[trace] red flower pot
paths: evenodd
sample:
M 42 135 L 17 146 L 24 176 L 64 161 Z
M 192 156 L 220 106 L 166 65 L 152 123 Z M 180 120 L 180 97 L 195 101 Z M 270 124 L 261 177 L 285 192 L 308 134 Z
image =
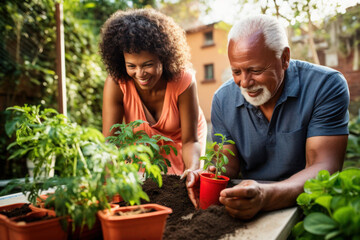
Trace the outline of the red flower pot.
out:
M 157 204 L 142 204 L 144 205 L 136 206 L 122 207 L 116 208 L 109 210 L 99 211 L 98 215 L 101 222 L 104 240 L 123 239 L 144 239 L 142 240 L 151 239 L 151 240 L 158 239 L 162 239 L 162 237 L 168 215 L 172 213 L 172 209 L 167 207 L 162 206 Z M 124 216 L 119 216 L 113 215 L 117 212 L 128 212 L 136 209 L 140 207 L 155 210 L 155 211 L 150 212 Z
M 199 198 L 200 202 L 200 208 L 202 209 L 206 209 L 211 205 L 215 204 L 218 205 L 220 204 L 219 200 L 220 192 L 224 189 L 225 189 L 228 183 L 229 179 L 228 177 L 224 176 L 218 176 L 218 179 L 215 179 L 215 174 L 209 173 L 201 173 L 200 176 L 200 194 Z

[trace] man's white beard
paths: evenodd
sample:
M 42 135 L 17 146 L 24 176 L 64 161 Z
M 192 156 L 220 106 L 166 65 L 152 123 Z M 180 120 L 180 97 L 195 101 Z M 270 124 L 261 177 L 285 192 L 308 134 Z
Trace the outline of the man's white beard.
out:
M 247 101 L 254 106 L 256 106 L 257 107 L 262 105 L 269 101 L 271 98 L 272 97 L 270 92 L 267 87 L 266 87 L 262 85 L 258 85 L 249 89 L 250 88 L 246 88 L 240 87 L 241 91 L 242 94 Z M 256 97 L 250 97 L 247 92 L 249 91 L 254 92 L 260 89 L 261 89 L 262 89 L 262 93 Z

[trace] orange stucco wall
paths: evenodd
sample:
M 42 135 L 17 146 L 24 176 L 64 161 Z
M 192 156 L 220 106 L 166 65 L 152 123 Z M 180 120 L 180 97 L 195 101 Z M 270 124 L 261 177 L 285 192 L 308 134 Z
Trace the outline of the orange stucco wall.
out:
M 214 45 L 204 47 L 204 33 L 209 31 L 209 29 L 201 30 L 200 31 L 187 33 L 187 40 L 190 48 L 192 59 L 192 63 L 196 73 L 197 86 L 200 105 L 205 115 L 207 121 L 210 122 L 211 104 L 214 92 L 218 89 L 223 82 L 231 77 L 230 67 L 227 55 L 227 31 L 213 28 L 213 35 Z M 204 68 L 205 64 L 214 64 L 214 81 L 210 82 L 204 82 L 205 77 Z

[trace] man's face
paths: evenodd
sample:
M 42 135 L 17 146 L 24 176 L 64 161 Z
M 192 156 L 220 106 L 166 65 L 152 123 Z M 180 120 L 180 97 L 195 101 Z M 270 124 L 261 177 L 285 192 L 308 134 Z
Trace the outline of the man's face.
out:
M 276 58 L 275 51 L 269 49 L 265 44 L 263 35 L 259 33 L 255 33 L 249 37 L 241 39 L 236 42 L 233 40 L 230 41 L 228 51 L 228 55 L 235 83 L 239 86 L 244 97 L 249 103 L 255 106 L 263 106 L 269 104 L 275 104 L 281 93 L 285 70 L 287 69 L 289 59 L 284 54 L 280 59 Z

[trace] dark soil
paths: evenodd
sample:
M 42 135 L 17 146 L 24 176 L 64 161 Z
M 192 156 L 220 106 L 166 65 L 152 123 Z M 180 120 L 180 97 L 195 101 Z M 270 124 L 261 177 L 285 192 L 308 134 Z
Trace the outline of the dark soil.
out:
M 33 214 L 31 215 L 25 216 L 14 219 L 15 222 L 24 222 L 29 223 L 39 221 L 51 219 L 56 217 L 52 216 L 48 216 L 48 214 L 41 215 L 39 214 Z
M 25 204 L 20 207 L 9 210 L 4 210 L 0 211 L 0 214 L 4 215 L 9 218 L 14 217 L 21 216 L 26 214 L 32 211 L 30 207 L 28 206 L 31 204 Z
M 164 240 L 169 239 L 177 239 L 182 240 L 189 239 L 193 240 L 198 239 L 205 239 L 209 240 L 214 239 L 218 239 L 227 234 L 233 233 L 238 229 L 243 227 L 246 228 L 246 224 L 230 216 L 225 210 L 224 206 L 212 206 L 205 210 L 196 210 L 188 197 L 185 182 L 181 180 L 179 176 L 173 175 L 163 175 L 163 185 L 161 189 L 153 180 L 149 179 L 144 182 L 143 189 L 148 195 L 151 203 L 155 203 L 172 208 L 173 212 L 169 217 L 166 224 L 166 228 L 163 237 Z M 230 182 L 228 186 L 233 186 Z

